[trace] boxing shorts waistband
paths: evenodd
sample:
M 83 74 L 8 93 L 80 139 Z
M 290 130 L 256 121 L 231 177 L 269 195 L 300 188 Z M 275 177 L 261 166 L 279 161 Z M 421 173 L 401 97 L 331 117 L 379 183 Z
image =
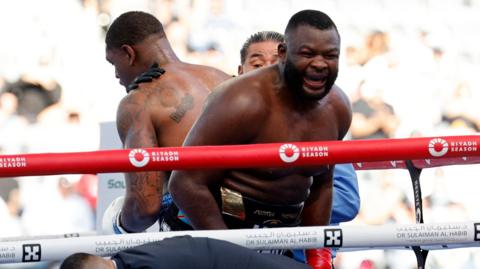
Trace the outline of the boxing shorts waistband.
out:
M 292 227 L 299 226 L 301 213 L 303 209 L 304 203 L 285 205 L 277 205 L 267 204 L 251 198 L 244 196 L 240 193 L 221 186 L 221 207 L 223 218 L 227 226 L 231 229 L 274 227 Z M 174 203 L 170 203 L 168 207 L 162 211 L 159 221 L 161 231 L 170 231 L 193 230 L 189 221 L 183 213 Z
M 244 196 L 240 193 L 224 187 L 221 187 L 222 214 L 224 215 L 224 220 L 229 228 L 251 228 L 274 227 L 292 227 L 300 225 L 300 218 L 304 203 L 285 205 L 277 205 L 264 203 L 249 197 Z

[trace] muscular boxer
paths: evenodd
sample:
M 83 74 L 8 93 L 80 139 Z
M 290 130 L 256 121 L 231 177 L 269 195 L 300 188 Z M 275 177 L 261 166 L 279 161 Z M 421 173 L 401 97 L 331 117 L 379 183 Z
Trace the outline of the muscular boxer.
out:
M 200 112 L 205 99 L 212 88 L 231 76 L 215 68 L 185 63 L 178 58 L 171 47 L 161 23 L 153 16 L 147 13 L 135 11 L 122 14 L 111 24 L 106 35 L 106 58 L 115 68 L 115 75 L 126 88 L 128 93 L 119 104 L 117 114 L 117 128 L 124 148 L 140 148 L 170 146 L 181 146 L 187 133 Z M 163 185 L 168 175 L 163 172 L 126 173 L 126 196 L 115 199 L 104 214 L 102 225 L 104 233 L 140 232 L 157 222 L 162 203 Z M 155 76 L 163 75 L 161 79 L 141 84 L 145 80 L 137 76 L 148 70 Z M 149 69 L 154 63 L 159 66 Z
M 350 102 L 341 89 L 334 84 L 338 71 L 338 61 L 340 50 L 340 37 L 334 22 L 323 12 L 312 10 L 305 10 L 295 14 L 290 20 L 285 31 L 286 42 L 278 46 L 279 63 L 235 78 L 218 86 L 208 99 L 205 108 L 184 142 L 184 146 L 243 144 L 330 140 L 341 140 L 347 132 L 351 121 Z M 214 229 L 290 226 L 301 225 L 305 226 L 329 224 L 332 201 L 332 186 L 333 164 L 315 167 L 235 169 L 174 171 L 170 180 L 169 188 L 175 202 L 196 229 Z M 307 255 L 308 263 L 316 268 L 325 268 L 316 265 L 319 260 L 318 250 L 308 250 Z
M 332 211 L 330 220 L 331 224 L 336 224 L 349 221 L 355 218 L 358 213 L 360 205 L 360 200 L 358 188 L 358 180 L 354 169 L 351 164 L 337 164 L 334 169 L 333 180 L 333 200 Z M 242 46 L 240 53 L 240 64 L 238 67 L 238 74 L 240 75 L 257 69 L 266 66 L 277 63 L 278 59 L 278 45 L 284 42 L 284 38 L 282 34 L 272 31 L 262 31 L 254 34 L 249 37 Z M 303 251 L 295 250 L 294 255 L 297 260 L 305 261 Z

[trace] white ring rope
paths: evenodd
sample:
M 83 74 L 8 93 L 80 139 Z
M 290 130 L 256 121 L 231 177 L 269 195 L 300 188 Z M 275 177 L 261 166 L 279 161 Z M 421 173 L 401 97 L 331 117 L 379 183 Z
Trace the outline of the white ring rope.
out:
M 453 222 L 451 223 L 388 225 L 368 226 L 364 225 L 330 226 L 281 228 L 257 229 L 185 231 L 173 232 L 143 233 L 116 235 L 109 235 L 17 241 L 0 242 L 0 263 L 10 263 L 61 260 L 74 253 L 84 252 L 102 256 L 109 256 L 121 250 L 154 241 L 158 241 L 170 237 L 182 235 L 190 235 L 196 237 L 209 237 L 228 241 L 252 249 L 304 249 L 326 247 L 336 248 L 347 251 L 354 249 L 377 249 L 394 248 L 409 249 L 413 246 L 421 246 L 427 249 L 466 247 L 480 247 L 480 223 L 468 222 Z

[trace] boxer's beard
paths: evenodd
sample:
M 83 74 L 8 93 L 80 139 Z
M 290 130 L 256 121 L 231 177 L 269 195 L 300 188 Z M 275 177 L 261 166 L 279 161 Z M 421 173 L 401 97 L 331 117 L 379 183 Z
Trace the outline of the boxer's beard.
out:
M 322 97 L 322 98 L 329 93 L 335 82 L 338 75 L 338 69 L 336 69 L 333 73 L 329 73 L 329 76 L 328 74 L 327 79 L 325 85 L 325 93 Z
M 295 65 L 287 58 L 285 65 L 284 72 L 284 78 L 285 76 L 287 86 L 292 89 L 298 92 L 303 96 L 308 98 L 321 99 L 327 95 L 330 91 L 335 82 L 338 75 L 338 69 L 334 73 L 330 73 L 326 80 L 325 86 L 325 90 L 320 95 L 316 95 L 306 94 L 303 90 L 303 73 L 295 67 Z
M 285 64 L 284 71 L 284 75 L 288 88 L 292 89 L 302 94 L 303 80 L 303 76 L 300 71 L 296 68 L 292 62 L 287 58 Z

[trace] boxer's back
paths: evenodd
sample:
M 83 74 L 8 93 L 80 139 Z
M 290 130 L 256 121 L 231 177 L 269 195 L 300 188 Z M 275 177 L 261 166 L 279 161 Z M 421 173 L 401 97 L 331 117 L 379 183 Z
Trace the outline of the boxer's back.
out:
M 208 66 L 196 65 L 179 62 L 166 64 L 162 66 L 166 72 L 162 75 L 161 79 L 155 80 L 150 83 L 142 83 L 140 87 L 132 92 L 127 98 L 136 100 L 136 103 L 142 104 L 150 118 L 157 137 L 158 145 L 164 147 L 181 146 L 188 132 L 200 113 L 206 98 L 210 93 L 212 89 L 224 81 L 231 77 L 220 70 Z

